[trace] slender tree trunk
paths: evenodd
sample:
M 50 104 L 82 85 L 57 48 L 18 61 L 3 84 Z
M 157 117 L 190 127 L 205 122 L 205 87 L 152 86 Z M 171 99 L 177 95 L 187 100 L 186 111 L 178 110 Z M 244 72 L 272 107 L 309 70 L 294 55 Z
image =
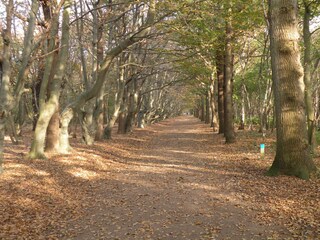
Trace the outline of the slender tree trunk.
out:
M 210 123 L 211 119 L 210 104 L 210 90 L 208 90 L 205 97 L 205 107 L 206 105 L 205 114 L 205 123 L 208 124 Z
M 239 130 L 244 130 L 245 126 L 246 115 L 245 106 L 245 95 L 244 84 L 242 84 L 241 87 L 241 106 L 240 123 Z
M 218 124 L 218 122 L 216 114 L 216 106 L 214 94 L 215 90 L 215 80 L 213 75 L 212 73 L 211 79 L 210 90 L 209 88 L 210 99 L 211 117 L 211 127 L 212 127 L 214 132 L 218 131 L 217 130 Z
M 206 107 L 205 103 L 206 103 L 205 95 L 203 93 L 201 96 L 201 112 L 200 119 L 203 123 L 205 120 L 205 111 Z
M 220 50 L 217 55 L 217 67 L 216 65 L 217 72 L 218 92 L 218 110 L 219 128 L 219 134 L 223 134 L 224 132 L 224 58 L 223 51 Z
M 278 0 L 270 0 L 270 18 L 271 32 L 270 36 L 271 48 L 272 72 L 273 84 L 274 84 L 277 136 L 276 155 L 273 163 L 269 171 L 269 175 L 276 175 L 280 174 L 293 175 L 303 179 L 308 179 L 311 173 L 317 170 L 311 157 L 307 134 L 307 128 L 305 120 L 304 86 L 303 79 L 303 69 L 300 60 L 299 37 L 297 15 L 297 0 L 291 0 L 282 1 Z
M 304 0 L 304 10 L 303 29 L 304 51 L 304 74 L 305 92 L 306 112 L 307 116 L 308 130 L 308 142 L 312 151 L 314 148 L 316 143 L 315 140 L 315 115 L 313 105 L 312 90 L 311 67 L 312 63 L 311 56 L 311 38 L 310 25 L 311 13 L 310 4 L 308 0 Z
M 225 60 L 225 64 L 224 87 L 224 133 L 226 141 L 226 143 L 234 143 L 236 139 L 235 140 L 235 135 L 233 123 L 233 110 L 232 97 L 233 79 L 232 81 L 233 75 L 233 63 L 232 42 L 231 44 L 232 36 L 232 29 L 231 24 L 232 23 L 228 22 L 226 28 L 226 39 Z

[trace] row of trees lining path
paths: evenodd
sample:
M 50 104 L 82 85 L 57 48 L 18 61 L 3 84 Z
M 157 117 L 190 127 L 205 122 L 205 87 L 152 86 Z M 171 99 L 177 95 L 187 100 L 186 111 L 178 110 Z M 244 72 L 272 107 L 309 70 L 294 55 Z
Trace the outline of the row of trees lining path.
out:
M 224 134 L 226 143 L 231 144 L 235 142 L 234 121 L 241 118 L 239 128 L 243 129 L 248 122 L 252 126 L 255 118 L 259 118 L 260 132 L 264 133 L 270 124 L 277 129 L 277 150 L 269 174 L 275 176 L 281 174 L 292 175 L 306 180 L 319 173 L 311 157 L 316 144 L 316 126 L 320 117 L 319 65 L 320 59 L 317 47 L 320 41 L 319 23 L 314 22 L 319 18 L 320 6 L 318 1 L 308 0 L 268 1 L 252 0 L 249 4 L 243 0 L 227 1 L 168 1 L 151 0 L 131 1 L 113 0 L 108 1 L 70 0 L 53 1 L 45 0 L 7 0 L 0 3 L 1 52 L 0 57 L 0 172 L 3 171 L 3 147 L 5 135 L 9 135 L 13 144 L 18 142 L 26 125 L 33 123 L 33 135 L 27 157 L 31 159 L 47 159 L 46 152 L 69 153 L 72 148 L 69 142 L 69 134 L 72 127 L 79 125 L 84 143 L 88 145 L 111 138 L 112 127 L 118 121 L 118 133 L 130 133 L 134 127 L 140 127 L 178 115 L 187 110 L 199 113 L 214 129 Z M 250 115 L 249 121 L 244 120 L 246 115 Z M 298 22 L 303 22 L 301 29 Z
M 273 178 L 263 175 L 273 161 L 274 137 L 264 139 L 268 150 L 264 159 L 259 159 L 259 144 L 263 139 L 254 132 L 237 132 L 238 140 L 234 145 L 226 145 L 221 135 L 213 134 L 209 126 L 190 116 L 183 116 L 153 125 L 145 129 L 138 129 L 128 135 L 115 135 L 113 140 L 95 144 L 89 147 L 82 144 L 79 139 L 71 139 L 75 149 L 71 155 L 52 155 L 50 161 L 26 159 L 21 161 L 21 156 L 28 151 L 28 136 L 25 141 L 14 148 L 7 146 L 5 156 L 8 160 L 8 170 L 4 172 L 0 181 L 0 220 L 0 239 L 6 239 L 180 239 L 316 239 L 319 234 L 320 224 L 318 202 L 319 197 L 319 180 L 305 180 L 284 176 Z

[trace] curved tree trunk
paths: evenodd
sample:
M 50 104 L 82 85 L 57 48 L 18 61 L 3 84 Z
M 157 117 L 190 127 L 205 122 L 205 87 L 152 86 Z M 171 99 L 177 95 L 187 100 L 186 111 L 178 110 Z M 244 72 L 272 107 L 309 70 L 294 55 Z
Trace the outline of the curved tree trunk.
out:
M 61 86 L 62 77 L 64 76 L 68 55 L 69 37 L 69 10 L 71 1 L 65 1 L 64 5 L 63 18 L 62 28 L 61 45 L 62 46 L 57 59 L 54 59 L 54 56 L 48 56 L 46 64 L 46 68 L 41 88 L 40 95 L 39 103 L 40 107 L 40 113 L 39 117 L 34 134 L 34 139 L 33 139 L 30 151 L 28 155 L 29 158 L 45 158 L 44 150 L 46 137 L 47 128 L 51 119 L 51 118 L 58 108 Z M 57 24 L 53 29 L 51 33 L 51 47 L 55 47 L 55 42 L 54 40 L 57 29 Z M 50 93 L 50 97 L 46 102 L 46 96 L 48 88 L 47 89 L 50 78 L 50 74 L 54 74 L 53 79 L 51 80 Z M 54 21 L 58 21 L 57 17 Z

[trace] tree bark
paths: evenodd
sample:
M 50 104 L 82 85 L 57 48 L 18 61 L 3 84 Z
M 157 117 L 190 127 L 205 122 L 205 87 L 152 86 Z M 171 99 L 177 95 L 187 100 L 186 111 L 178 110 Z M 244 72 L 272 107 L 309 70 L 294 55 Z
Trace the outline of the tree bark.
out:
M 2 29 L 0 24 L 0 29 L 2 34 L 3 42 L 2 70 L 0 82 L 0 175 L 3 171 L 3 167 L 4 153 L 3 155 L 4 148 L 5 126 L 7 116 L 10 114 L 11 106 L 13 100 L 10 91 L 10 79 L 11 69 L 10 65 L 11 43 L 12 37 L 11 32 L 12 28 L 13 6 L 13 0 L 9 0 L 6 9 L 6 29 Z
M 216 57 L 217 59 L 217 67 L 216 65 L 217 72 L 218 92 L 218 110 L 219 128 L 219 134 L 223 134 L 224 132 L 224 61 L 224 55 L 222 50 L 219 50 Z
M 270 32 L 272 71 L 272 76 L 274 87 L 277 135 L 276 154 L 274 161 L 268 173 L 271 175 L 283 174 L 296 176 L 303 179 L 308 179 L 311 173 L 317 170 L 311 157 L 307 134 L 307 128 L 305 120 L 304 84 L 303 79 L 303 69 L 300 60 L 299 35 L 297 25 L 297 0 L 288 0 L 284 1 L 278 0 L 270 0 Z
M 312 151 L 314 148 L 316 143 L 315 140 L 315 115 L 313 106 L 312 89 L 311 68 L 312 64 L 311 55 L 311 37 L 310 26 L 311 12 L 310 5 L 309 1 L 305 0 L 303 1 L 304 7 L 303 32 L 304 48 L 304 73 L 305 95 L 306 109 L 308 128 L 308 142 Z
M 227 21 L 226 30 L 226 35 L 225 62 L 224 85 L 224 134 L 226 142 L 227 143 L 234 143 L 236 139 L 235 137 L 233 117 L 233 105 L 232 101 L 233 75 L 233 63 L 232 42 L 231 44 L 232 38 L 232 30 L 231 23 Z
M 205 101 L 206 106 L 205 113 L 205 123 L 208 124 L 209 124 L 211 120 L 211 117 L 212 113 L 211 115 L 210 100 L 210 90 L 208 90 L 205 97 L 206 98 Z
M 46 136 L 47 128 L 49 124 L 51 118 L 58 108 L 62 77 L 64 76 L 68 56 L 69 38 L 69 13 L 71 1 L 65 1 L 64 5 L 63 18 L 62 28 L 61 45 L 61 49 L 58 58 L 57 63 L 55 63 L 54 58 L 51 53 L 48 57 L 46 64 L 46 68 L 41 88 L 40 95 L 39 103 L 40 107 L 40 112 L 39 117 L 36 128 L 34 133 L 34 137 L 28 157 L 33 159 L 34 158 L 46 158 L 44 151 Z M 55 74 L 51 82 L 49 99 L 46 102 L 46 96 L 48 89 L 48 83 L 50 79 L 50 74 Z M 51 34 L 51 44 L 55 45 L 53 39 L 57 30 L 58 29 L 53 28 Z M 58 20 L 57 15 L 54 21 Z M 54 71 L 52 71 L 52 67 L 54 67 Z
M 246 115 L 245 106 L 245 96 L 244 83 L 242 83 L 241 88 L 241 110 L 240 119 L 241 117 L 240 121 L 240 125 L 238 129 L 240 130 L 244 130 L 245 128 Z
M 211 115 L 211 127 L 212 127 L 214 132 L 218 131 L 217 130 L 218 124 L 216 113 L 216 104 L 214 95 L 215 91 L 215 79 L 212 73 L 211 79 L 210 90 L 209 88 L 210 100 Z
M 58 150 L 59 148 L 59 139 L 60 127 L 59 129 L 60 121 L 60 117 L 59 108 L 57 107 L 49 122 L 49 124 L 47 128 L 47 134 L 45 150 L 47 152 L 53 152 Z

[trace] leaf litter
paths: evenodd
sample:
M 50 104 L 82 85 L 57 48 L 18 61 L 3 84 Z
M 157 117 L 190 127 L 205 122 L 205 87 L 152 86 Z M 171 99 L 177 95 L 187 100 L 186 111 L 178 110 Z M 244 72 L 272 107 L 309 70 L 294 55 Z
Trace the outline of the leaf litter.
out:
M 77 139 L 72 139 L 74 148 L 71 154 L 63 155 L 51 154 L 49 160 L 27 160 L 22 156 L 27 153 L 31 133 L 27 131 L 19 145 L 13 145 L 7 142 L 5 148 L 5 172 L 0 177 L 0 239 L 315 239 L 320 236 L 320 182 L 318 178 L 305 181 L 289 176 L 269 177 L 265 176 L 265 172 L 271 164 L 274 156 L 275 137 L 270 133 L 265 139 L 255 132 L 237 131 L 237 143 L 230 145 L 224 144 L 223 136 L 211 132 L 209 127 L 194 118 L 185 116 L 155 124 L 145 129 L 138 129 L 127 135 L 114 135 L 114 139 L 97 143 L 93 146 L 85 146 Z M 266 143 L 266 154 L 262 160 L 259 151 L 259 143 Z M 317 165 L 320 163 L 319 158 L 315 158 Z

